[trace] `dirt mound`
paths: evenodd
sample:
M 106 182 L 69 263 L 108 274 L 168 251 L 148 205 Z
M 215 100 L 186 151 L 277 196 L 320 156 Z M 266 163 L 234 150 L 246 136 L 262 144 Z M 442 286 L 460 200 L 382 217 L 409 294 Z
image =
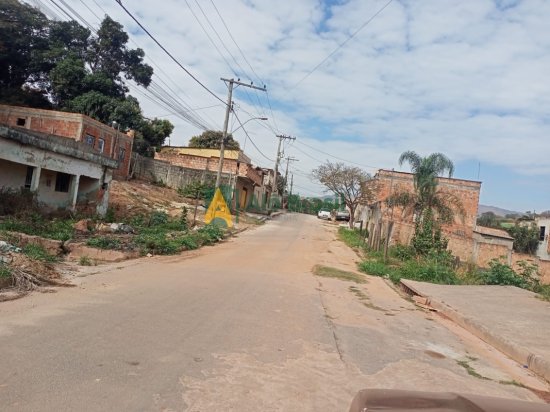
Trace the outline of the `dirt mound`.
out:
M 176 190 L 151 184 L 143 181 L 135 180 L 130 181 L 113 181 L 110 191 L 110 206 L 114 211 L 117 217 L 124 217 L 140 215 L 145 215 L 155 210 L 163 210 L 171 216 L 176 216 L 180 214 L 183 206 L 187 206 L 191 210 L 194 206 L 194 200 L 182 197 Z

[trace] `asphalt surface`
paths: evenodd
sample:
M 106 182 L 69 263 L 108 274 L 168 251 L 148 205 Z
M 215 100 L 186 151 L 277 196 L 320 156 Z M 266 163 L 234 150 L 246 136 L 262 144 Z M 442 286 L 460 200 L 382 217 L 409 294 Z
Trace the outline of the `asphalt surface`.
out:
M 381 279 L 373 278 L 361 285 L 330 278 L 317 278 L 310 271 L 315 263 L 354 271 L 356 255 L 336 239 L 335 227 L 308 216 L 286 215 L 242 234 L 227 243 L 180 256 L 143 259 L 114 266 L 93 268 L 100 273 L 76 279 L 77 287 L 46 294 L 36 293 L 19 300 L 0 304 L 0 410 L 5 411 L 320 411 L 346 411 L 356 391 L 366 387 L 385 387 L 432 390 L 452 390 L 540 401 L 530 390 L 503 383 L 522 379 L 534 385 L 543 385 L 517 365 L 465 333 L 418 309 L 402 298 Z M 488 379 L 478 379 L 457 362 L 463 358 Z M 349 287 L 358 287 L 368 299 L 360 299 Z

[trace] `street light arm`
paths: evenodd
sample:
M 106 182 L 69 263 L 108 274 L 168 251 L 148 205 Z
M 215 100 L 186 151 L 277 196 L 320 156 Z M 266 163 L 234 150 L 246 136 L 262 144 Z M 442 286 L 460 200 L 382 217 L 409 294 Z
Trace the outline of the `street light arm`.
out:
M 241 128 L 244 127 L 245 124 L 253 120 L 260 120 L 265 121 L 269 119 L 266 117 L 254 117 L 247 120 L 238 127 L 229 133 L 231 133 L 232 134 Z

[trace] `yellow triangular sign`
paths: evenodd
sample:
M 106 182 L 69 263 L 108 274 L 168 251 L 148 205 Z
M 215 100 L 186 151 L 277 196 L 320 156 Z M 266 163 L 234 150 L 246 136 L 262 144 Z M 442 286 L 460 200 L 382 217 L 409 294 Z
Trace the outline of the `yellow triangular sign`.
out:
M 223 219 L 226 223 L 228 228 L 233 226 L 232 221 L 231 214 L 226 202 L 220 189 L 218 187 L 215 192 L 214 196 L 206 212 L 205 217 L 205 223 L 210 224 L 214 219 L 218 218 Z

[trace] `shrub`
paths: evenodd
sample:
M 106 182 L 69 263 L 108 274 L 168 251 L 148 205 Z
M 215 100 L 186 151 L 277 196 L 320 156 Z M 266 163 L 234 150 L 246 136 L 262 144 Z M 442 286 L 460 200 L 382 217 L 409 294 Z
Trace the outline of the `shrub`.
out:
M 39 210 L 39 204 L 36 197 L 36 194 L 27 189 L 22 188 L 20 189 L 16 189 L 4 187 L 0 187 L 0 215 L 15 215 L 17 216 L 31 212 L 35 212 Z
M 178 189 L 178 193 L 183 196 L 189 198 L 198 199 L 202 199 L 206 198 L 207 193 L 213 192 L 211 185 L 205 183 L 201 183 L 199 180 L 195 180 L 183 187 Z
M 361 271 L 374 276 L 380 276 L 382 277 L 390 274 L 391 270 L 387 265 L 382 262 L 367 260 L 369 261 L 364 261 L 359 264 L 359 268 Z
M 11 277 L 12 273 L 11 268 L 7 265 L 1 262 L 0 263 L 0 279 L 6 279 Z
M 116 250 L 121 248 L 121 244 L 119 239 L 105 236 L 101 236 L 95 237 L 90 238 L 86 241 L 86 245 L 100 249 L 111 250 Z
M 149 220 L 149 226 L 154 226 L 163 225 L 167 223 L 168 221 L 168 215 L 166 212 L 162 211 L 155 211 L 151 213 Z
M 187 250 L 193 250 L 198 248 L 199 246 L 197 241 L 195 237 L 191 235 L 185 235 L 179 239 L 180 244 Z
M 496 259 L 492 259 L 489 263 L 490 268 L 480 273 L 483 283 L 489 285 L 505 285 L 514 286 L 522 288 L 528 288 L 529 285 L 525 278 L 519 275 L 508 265 Z
M 405 261 L 413 259 L 416 255 L 414 248 L 411 246 L 409 246 L 397 244 L 398 245 L 392 246 L 389 250 L 390 256 L 402 261 Z
M 507 229 L 508 233 L 514 238 L 513 245 L 514 251 L 521 253 L 531 254 L 535 254 L 539 244 L 539 239 L 540 233 L 538 227 L 534 223 L 529 226 L 525 226 L 517 224 L 512 227 Z
M 185 205 L 184 207 L 183 205 L 180 217 L 179 222 L 181 226 L 181 230 L 186 231 L 187 231 L 189 227 L 187 215 L 188 213 L 188 209 Z
M 79 260 L 79 265 L 84 266 L 92 266 L 96 263 L 94 261 L 87 256 L 81 256 Z
M 449 265 L 442 264 L 437 259 L 427 258 L 426 259 L 405 261 L 403 265 L 390 273 L 390 279 L 397 284 L 402 278 L 419 281 L 443 284 L 459 284 L 460 282 L 456 274 Z

